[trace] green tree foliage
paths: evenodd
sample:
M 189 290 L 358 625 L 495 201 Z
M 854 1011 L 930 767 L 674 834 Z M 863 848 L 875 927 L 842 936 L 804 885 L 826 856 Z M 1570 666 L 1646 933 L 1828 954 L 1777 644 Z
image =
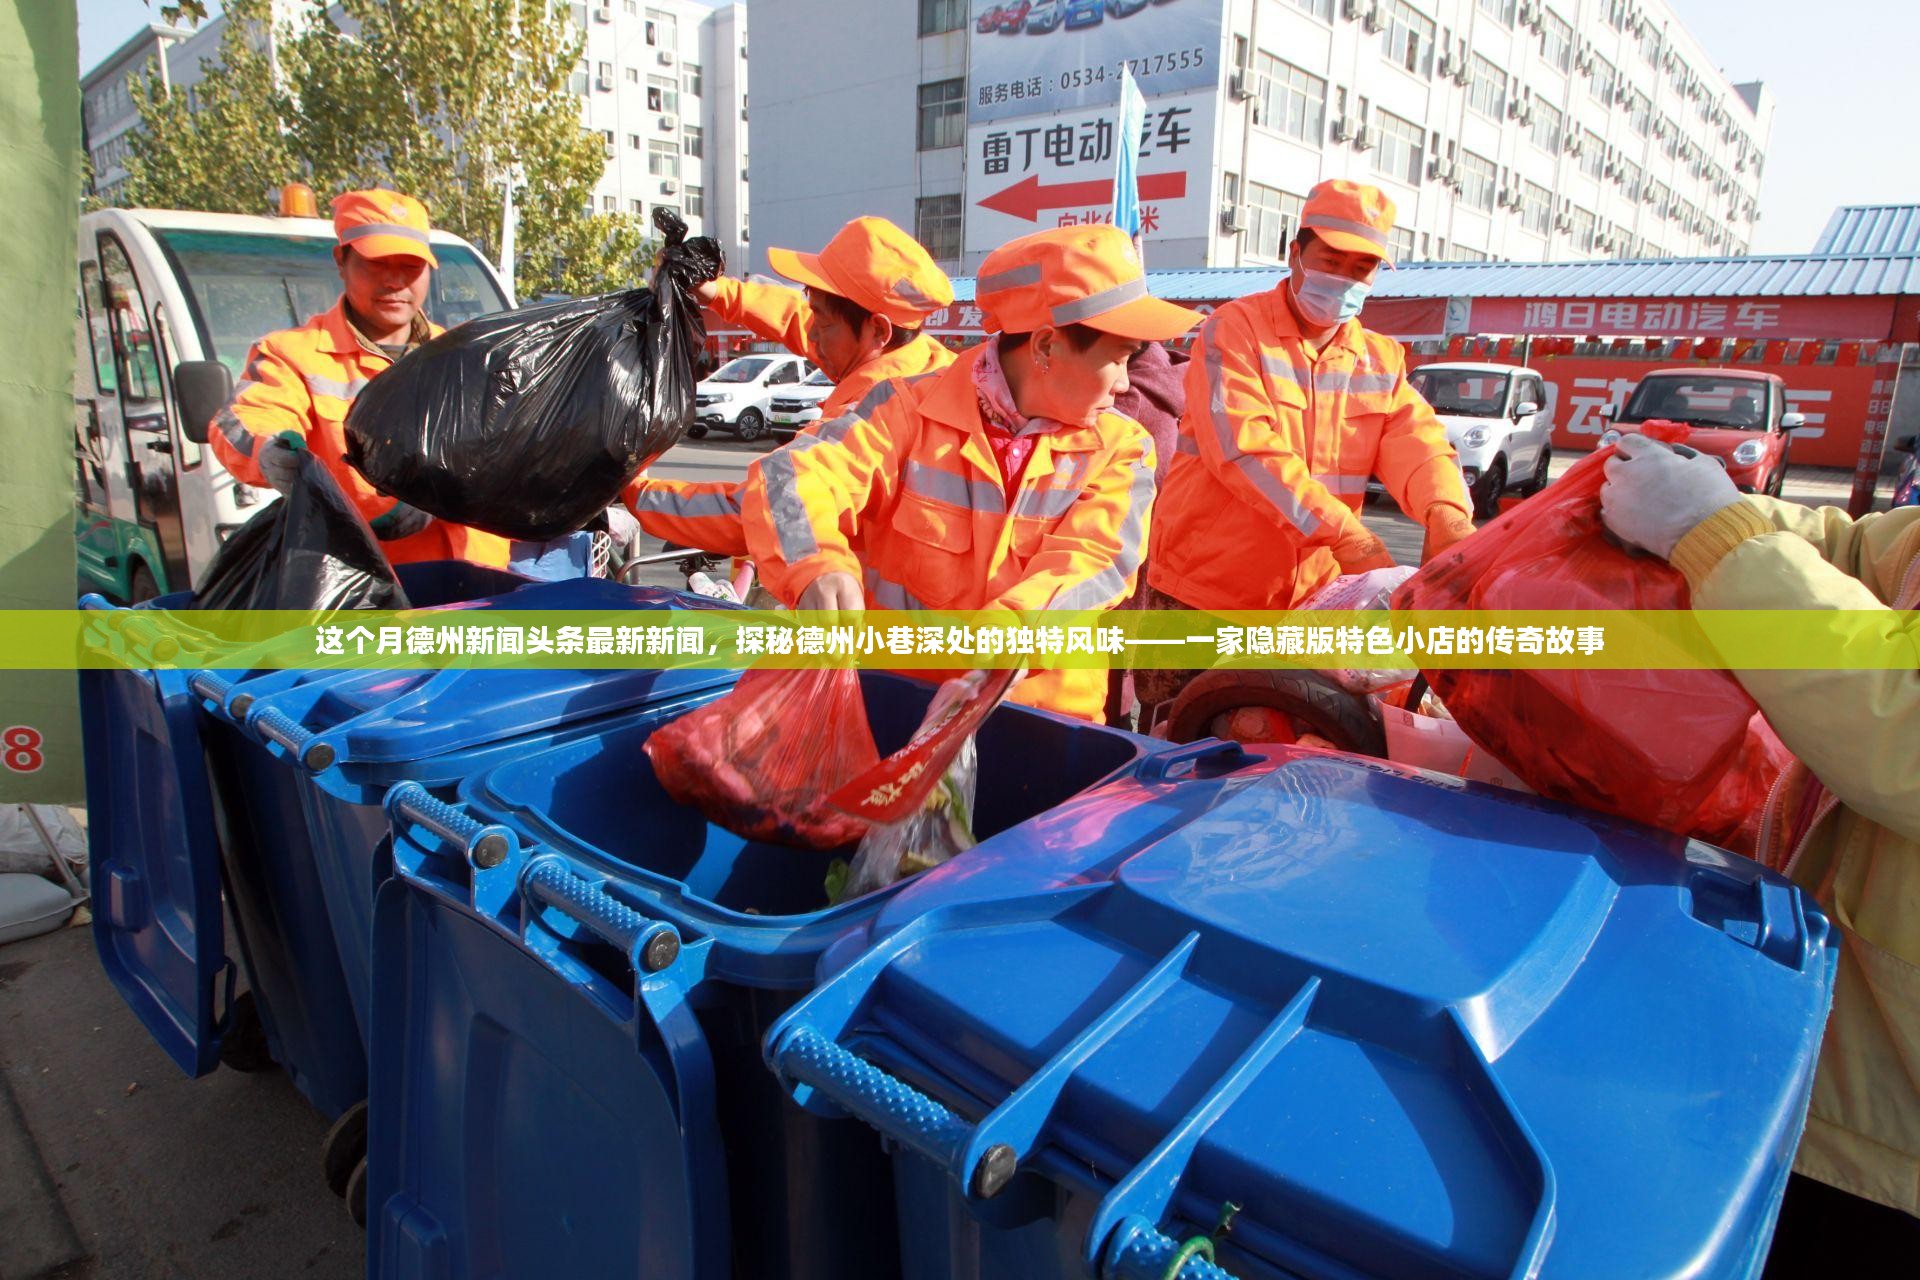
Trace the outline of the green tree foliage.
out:
M 309 0 L 293 22 L 277 31 L 266 56 L 266 0 L 233 0 L 218 63 L 194 91 L 194 108 L 150 79 L 139 97 L 143 125 L 129 164 L 135 196 L 147 205 L 253 212 L 272 207 L 272 191 L 287 181 L 305 180 L 326 200 L 344 190 L 381 185 L 414 194 L 426 204 L 436 225 L 461 235 L 497 259 L 502 229 L 504 185 L 516 176 L 518 292 L 526 298 L 551 289 L 573 293 L 625 286 L 644 278 L 654 247 L 636 217 L 592 213 L 590 204 L 605 163 L 603 139 L 582 127 L 580 101 L 569 86 L 584 40 L 565 3 L 532 0 Z

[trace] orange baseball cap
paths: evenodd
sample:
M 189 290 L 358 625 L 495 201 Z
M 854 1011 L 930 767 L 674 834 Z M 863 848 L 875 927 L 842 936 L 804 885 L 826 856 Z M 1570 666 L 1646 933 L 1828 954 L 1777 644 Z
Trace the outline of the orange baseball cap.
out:
M 1301 229 L 1310 230 L 1333 249 L 1376 256 L 1391 268 L 1390 237 L 1395 225 L 1397 208 L 1385 193 L 1373 186 L 1337 179 L 1321 182 L 1311 190 L 1304 205 L 1300 222 Z
M 1203 318 L 1199 313 L 1149 295 L 1142 265 L 1129 236 L 1111 225 L 1094 224 L 1055 228 L 1015 239 L 986 257 L 976 282 L 976 300 L 988 332 L 1022 333 L 1077 323 L 1121 337 L 1142 341 L 1167 341 L 1188 331 Z
M 846 298 L 870 313 L 886 316 L 895 326 L 917 330 L 930 315 L 953 302 L 952 283 L 920 243 L 887 219 L 868 216 L 849 221 L 817 255 L 770 247 L 767 255 L 772 269 L 786 278 Z
M 425 260 L 430 266 L 439 267 L 430 245 L 431 228 L 424 204 L 412 197 L 383 188 L 344 193 L 332 202 L 333 224 L 339 243 L 368 258 L 412 257 Z

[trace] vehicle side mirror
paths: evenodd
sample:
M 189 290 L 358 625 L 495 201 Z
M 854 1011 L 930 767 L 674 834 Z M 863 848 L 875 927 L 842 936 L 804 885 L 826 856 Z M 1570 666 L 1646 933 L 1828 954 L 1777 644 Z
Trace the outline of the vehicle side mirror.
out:
M 187 439 L 197 444 L 207 444 L 210 423 L 215 415 L 228 405 L 233 396 L 233 378 L 227 367 L 219 361 L 184 361 L 175 366 L 173 373 L 176 404 L 181 415 L 182 432 Z
M 1610 402 L 1599 407 L 1598 413 L 1601 418 L 1611 420 L 1617 418 L 1619 414 L 1619 406 Z
M 1915 454 L 1917 446 L 1920 446 L 1920 435 L 1910 435 L 1895 442 L 1893 446 L 1896 451 Z
M 1780 426 L 1783 432 L 1790 432 L 1806 425 L 1806 419 L 1804 414 L 1799 412 L 1787 412 L 1782 415 Z
M 1531 416 L 1540 412 L 1541 407 L 1536 401 L 1528 400 L 1521 403 L 1515 407 L 1513 417 L 1517 420 Z

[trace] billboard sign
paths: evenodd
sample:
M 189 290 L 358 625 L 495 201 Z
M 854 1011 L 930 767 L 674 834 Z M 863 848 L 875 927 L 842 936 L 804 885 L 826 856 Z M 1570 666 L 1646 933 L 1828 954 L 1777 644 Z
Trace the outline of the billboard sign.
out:
M 1147 98 L 1214 88 L 1221 82 L 1221 0 L 973 0 L 969 88 L 969 124 L 1115 105 L 1119 100 L 1123 69 L 1129 69 Z

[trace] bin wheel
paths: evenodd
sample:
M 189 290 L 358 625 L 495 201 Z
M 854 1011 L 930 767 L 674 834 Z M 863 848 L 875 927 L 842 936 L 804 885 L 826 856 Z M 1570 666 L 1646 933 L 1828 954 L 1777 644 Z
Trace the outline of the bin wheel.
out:
M 1236 722 L 1254 722 L 1259 726 L 1242 741 L 1289 741 L 1310 733 L 1340 750 L 1382 758 L 1386 756 L 1384 729 L 1366 698 L 1348 692 L 1316 672 L 1299 670 L 1227 670 L 1206 672 L 1195 678 L 1177 695 L 1167 715 L 1168 739 L 1177 743 L 1194 741 L 1228 728 L 1231 737 Z M 1280 714 L 1267 716 L 1238 714 L 1262 709 Z
M 231 1012 L 232 1022 L 221 1042 L 220 1062 L 228 1068 L 245 1073 L 255 1073 L 270 1070 L 277 1065 L 272 1055 L 253 993 L 246 990 L 235 999 Z
M 349 1214 L 356 1225 L 364 1229 L 367 1223 L 367 1188 L 368 1166 L 364 1155 L 355 1166 L 346 1185 L 345 1198 Z
M 336 1120 L 322 1140 L 323 1171 L 329 1189 L 337 1196 L 346 1197 L 355 1168 L 363 1162 L 367 1154 L 368 1134 L 368 1103 L 364 1100 L 356 1103 Z
M 687 438 L 698 440 L 706 437 L 709 429 L 703 425 L 695 424 L 689 426 L 686 431 Z

